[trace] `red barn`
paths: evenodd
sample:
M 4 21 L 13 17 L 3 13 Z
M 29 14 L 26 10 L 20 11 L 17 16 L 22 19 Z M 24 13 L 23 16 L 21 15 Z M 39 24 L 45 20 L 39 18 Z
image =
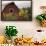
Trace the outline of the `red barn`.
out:
M 18 18 L 19 12 L 19 8 L 16 6 L 14 2 L 10 2 L 12 3 L 7 4 L 3 10 L 1 14 L 3 14 L 1 16 L 1 20 L 7 20 L 7 17 L 5 17 L 9 15 L 3 15 L 6 14 L 12 13 L 14 17 L 15 14 L 17 20 Z M 14 18 L 13 20 L 15 20 Z M 8 19 L 8 21 L 9 21 L 9 20 Z

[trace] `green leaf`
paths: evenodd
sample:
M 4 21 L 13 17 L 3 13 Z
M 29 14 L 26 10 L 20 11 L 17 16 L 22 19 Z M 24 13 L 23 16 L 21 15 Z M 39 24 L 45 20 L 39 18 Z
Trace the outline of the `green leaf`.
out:
M 45 16 L 45 21 L 46 19 L 46 14 Z
M 6 36 L 10 37 L 15 36 L 16 36 L 18 32 L 15 26 L 6 26 L 7 28 L 6 29 L 6 33 L 5 31 Z M 14 30 L 14 28 L 15 28 L 15 29 Z
M 44 20 L 44 18 L 40 15 L 39 15 L 35 18 L 40 21 Z

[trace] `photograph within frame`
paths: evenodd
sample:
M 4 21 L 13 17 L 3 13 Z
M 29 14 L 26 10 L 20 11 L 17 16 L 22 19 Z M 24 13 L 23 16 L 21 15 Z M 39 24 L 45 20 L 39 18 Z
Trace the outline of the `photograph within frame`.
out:
M 1 21 L 32 21 L 32 0 L 30 1 L 2 1 L 2 5 L 1 16 Z

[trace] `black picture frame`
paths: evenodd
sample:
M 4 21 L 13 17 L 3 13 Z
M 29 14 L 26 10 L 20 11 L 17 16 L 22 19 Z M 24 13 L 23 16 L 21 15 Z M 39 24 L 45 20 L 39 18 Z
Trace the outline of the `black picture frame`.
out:
M 29 11 L 30 11 L 30 14 L 28 14 L 28 17 L 26 18 L 27 17 L 23 18 L 23 17 L 20 17 L 20 18 L 18 17 L 19 19 L 14 20 L 14 19 L 12 20 L 12 19 L 10 19 L 9 17 L 7 18 L 4 13 L 4 16 L 2 15 L 4 11 L 4 12 L 8 10 L 4 10 L 4 9 L 7 9 L 5 8 L 6 6 L 4 7 L 4 9 L 2 10 L 3 7 L 3 4 L 2 3 L 5 2 L 6 0 L 3 0 L 1 1 L 1 21 L 32 21 L 32 0 L 22 0 L 22 1 L 25 1 L 25 2 L 28 1 L 28 2 L 31 2 L 31 3 L 30 3 L 31 5 L 30 5 L 30 8 Z M 7 4 L 7 5 L 11 3 L 13 4 L 14 1 Z M 25 8 L 25 9 L 28 9 L 28 8 Z M 3 17 L 5 16 L 6 18 Z M 21 1 L 18 1 L 21 2 Z M 26 11 L 25 14 L 26 14 Z M 7 1 L 8 1 L 8 0 Z M 10 1 L 11 1 L 11 0 Z M 7 15 L 7 14 L 6 14 Z M 11 17 L 12 18 L 12 17 Z M 17 18 L 17 17 L 16 18 Z M 8 19 L 9 18 L 9 19 Z

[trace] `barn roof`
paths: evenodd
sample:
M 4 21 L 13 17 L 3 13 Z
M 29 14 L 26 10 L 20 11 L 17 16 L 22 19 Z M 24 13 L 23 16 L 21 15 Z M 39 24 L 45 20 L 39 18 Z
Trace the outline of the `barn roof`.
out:
M 10 2 L 12 3 L 7 4 L 5 7 L 2 12 L 3 12 L 8 8 L 6 7 L 14 6 L 14 9 L 15 7 L 18 12 L 19 10 L 19 9 L 14 2 Z

